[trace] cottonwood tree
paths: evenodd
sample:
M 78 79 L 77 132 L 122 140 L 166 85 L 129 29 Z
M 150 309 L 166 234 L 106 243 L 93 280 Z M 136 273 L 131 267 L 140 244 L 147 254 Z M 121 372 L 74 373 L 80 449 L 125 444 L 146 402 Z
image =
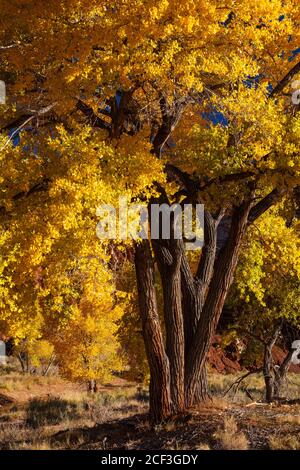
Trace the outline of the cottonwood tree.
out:
M 299 222 L 295 214 L 295 207 L 286 201 L 262 216 L 249 230 L 244 240 L 243 251 L 240 258 L 235 281 L 231 292 L 228 301 L 234 320 L 228 330 L 229 336 L 234 330 L 239 338 L 244 338 L 252 349 L 258 350 L 255 355 L 261 364 L 265 382 L 265 398 L 269 403 L 279 396 L 294 355 L 293 342 L 298 339 L 297 334 L 300 319 L 299 304 L 300 273 L 299 228 Z M 276 344 L 285 349 L 286 353 L 281 363 L 275 363 L 273 356 L 273 349 Z
M 243 239 L 248 227 L 283 197 L 288 198 L 299 182 L 299 126 L 298 106 L 291 101 L 291 82 L 299 77 L 300 65 L 294 52 L 299 44 L 299 18 L 296 0 L 230 1 L 223 4 L 218 1 L 117 1 L 34 1 L 14 2 L 3 0 L 1 22 L 7 26 L 0 36 L 1 65 L 0 78 L 6 80 L 8 101 L 0 119 L 3 132 L 11 130 L 11 140 L 16 139 L 21 129 L 32 139 L 31 154 L 25 149 L 14 155 L 6 138 L 2 138 L 1 155 L 4 178 L 2 214 L 17 221 L 19 206 L 28 215 L 27 203 L 33 218 L 40 203 L 48 211 L 44 198 L 71 193 L 82 218 L 88 213 L 90 222 L 99 202 L 117 201 L 118 194 L 133 200 L 205 204 L 205 238 L 196 269 L 189 261 L 184 240 L 145 240 L 135 244 L 135 264 L 143 334 L 150 370 L 150 413 L 152 421 L 157 422 L 196 404 L 206 396 L 205 361 L 210 344 L 232 281 Z M 158 311 L 154 274 L 156 270 L 160 272 L 163 295 L 165 341 Z M 50 221 L 55 227 L 60 208 L 59 201 Z M 44 222 L 35 216 L 36 226 Z M 69 205 L 70 221 L 74 209 Z M 46 244 L 41 234 L 41 245 Z

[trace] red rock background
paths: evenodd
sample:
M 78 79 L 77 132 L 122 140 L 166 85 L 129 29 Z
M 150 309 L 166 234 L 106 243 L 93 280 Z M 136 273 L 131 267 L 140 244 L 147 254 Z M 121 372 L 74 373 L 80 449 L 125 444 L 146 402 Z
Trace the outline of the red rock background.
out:
M 216 335 L 213 339 L 212 344 L 209 351 L 208 358 L 208 362 L 211 368 L 215 371 L 219 373 L 225 374 L 238 372 L 245 369 L 240 363 L 240 354 L 234 346 L 232 347 L 230 352 L 224 350 L 222 346 L 222 340 L 220 335 Z M 283 360 L 286 354 L 287 353 L 278 347 L 276 345 L 273 349 L 273 354 L 274 360 L 276 364 L 280 364 Z M 296 373 L 300 373 L 300 365 L 291 364 L 289 371 Z M 258 363 L 255 367 L 259 367 Z

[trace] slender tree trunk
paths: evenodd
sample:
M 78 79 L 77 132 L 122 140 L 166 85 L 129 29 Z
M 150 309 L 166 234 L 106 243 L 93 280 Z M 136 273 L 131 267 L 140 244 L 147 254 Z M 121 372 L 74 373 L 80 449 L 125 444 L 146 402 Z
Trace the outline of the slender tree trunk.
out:
M 55 357 L 55 356 L 53 353 L 47 365 L 43 371 L 42 374 L 43 376 L 47 376 L 53 364 Z
M 97 382 L 95 379 L 92 379 L 88 381 L 88 391 L 92 393 L 97 393 L 98 389 Z
M 18 353 L 18 355 L 17 356 L 20 363 L 21 367 L 23 373 L 29 373 L 30 367 L 30 365 L 29 356 L 27 352 L 22 352 L 24 353 Z
M 29 373 L 30 366 L 29 355 L 26 351 L 25 356 L 26 354 L 26 373 Z
M 271 338 L 266 342 L 264 351 L 263 368 L 263 372 L 265 384 L 265 399 L 267 403 L 272 403 L 274 396 L 274 386 L 273 367 L 273 363 L 272 351 L 281 330 L 281 325 L 277 326 Z
M 272 359 L 272 348 L 268 345 L 266 345 L 264 353 L 263 368 L 263 372 L 265 384 L 265 398 L 266 402 L 271 403 L 273 400 L 273 390 L 274 382 L 272 374 L 272 367 L 271 363 Z
M 26 369 L 25 365 L 25 361 L 23 360 L 22 355 L 20 352 L 17 356 L 18 359 L 20 363 L 21 367 L 22 373 L 25 373 L 25 369 Z
M 170 387 L 170 371 L 169 360 L 165 350 L 158 312 L 154 282 L 153 262 L 150 247 L 148 240 L 144 240 L 136 246 L 135 255 L 135 262 L 140 311 L 142 322 L 142 327 L 145 347 L 150 369 L 150 418 L 152 422 L 157 423 L 167 418 L 171 413 L 172 409 Z

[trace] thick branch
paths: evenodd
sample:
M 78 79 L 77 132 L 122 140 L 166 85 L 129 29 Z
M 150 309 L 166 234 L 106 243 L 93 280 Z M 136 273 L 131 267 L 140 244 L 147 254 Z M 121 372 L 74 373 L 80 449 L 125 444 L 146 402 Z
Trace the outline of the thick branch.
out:
M 195 278 L 198 283 L 206 290 L 206 287 L 209 285 L 213 272 L 214 263 L 216 254 L 217 240 L 217 227 L 218 223 L 206 209 L 204 212 L 204 245 L 202 251 Z
M 161 111 L 162 121 L 154 137 L 153 142 L 153 151 L 158 158 L 160 158 L 164 147 L 176 126 L 181 116 L 186 105 L 191 101 L 191 97 L 186 97 L 182 99 L 175 101 L 172 107 L 169 106 L 165 97 L 162 95 L 160 99 L 160 107 Z
M 16 135 L 30 123 L 35 119 L 37 119 L 42 116 L 43 116 L 52 110 L 57 103 L 53 103 L 39 110 L 29 110 L 28 115 L 27 113 L 23 115 L 1 129 L 2 131 L 15 128 L 11 135 L 10 134 L 0 151 L 3 151 L 7 146 L 13 139 L 15 135 Z
M 165 171 L 168 176 L 174 179 L 174 178 L 179 180 L 186 190 L 189 196 L 192 196 L 199 188 L 199 186 L 197 182 L 193 180 L 189 174 L 176 166 L 171 164 L 166 164 L 165 167 Z
M 106 130 L 110 133 L 111 128 L 110 124 L 99 117 L 94 113 L 93 109 L 81 100 L 78 100 L 77 105 L 77 109 L 81 111 L 88 119 L 89 123 L 94 127 L 97 127 Z
M 300 62 L 298 62 L 279 82 L 270 93 L 269 97 L 272 98 L 282 92 L 284 88 L 288 85 L 295 75 L 300 72 Z
M 254 206 L 251 208 L 248 219 L 248 223 L 250 224 L 252 223 L 265 212 L 271 207 L 286 193 L 286 189 L 282 188 L 276 188 L 273 190 L 266 196 Z

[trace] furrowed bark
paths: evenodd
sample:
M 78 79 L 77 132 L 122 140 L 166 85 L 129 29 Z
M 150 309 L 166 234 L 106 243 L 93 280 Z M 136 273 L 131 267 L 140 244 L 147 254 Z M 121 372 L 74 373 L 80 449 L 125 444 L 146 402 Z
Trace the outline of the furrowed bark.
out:
M 208 211 L 204 211 L 204 246 L 202 250 L 201 258 L 199 263 L 195 279 L 199 297 L 202 310 L 204 303 L 210 284 L 213 275 L 217 244 L 217 228 L 219 220 L 215 220 Z M 198 318 L 196 323 L 198 322 L 199 318 Z
M 278 369 L 274 369 L 275 373 L 274 388 L 274 397 L 279 397 L 282 387 L 287 375 L 290 366 L 292 362 L 292 358 L 295 350 L 294 349 L 290 349 Z
M 170 378 L 171 390 L 172 409 L 175 414 L 183 411 L 185 402 L 184 397 L 184 329 L 182 309 L 181 284 L 181 276 L 180 269 L 182 252 L 180 246 L 181 240 L 169 240 L 167 244 L 169 247 L 163 246 L 165 240 L 161 240 L 153 242 L 153 245 L 161 277 L 163 290 L 165 327 L 166 331 L 166 352 L 169 359 L 171 379 Z
M 185 387 L 186 405 L 192 406 L 196 389 L 201 373 L 203 369 L 212 338 L 216 328 L 228 291 L 233 279 L 233 275 L 237 264 L 240 245 L 247 226 L 248 217 L 250 208 L 250 202 L 245 202 L 236 210 L 232 220 L 232 224 L 228 240 L 216 261 L 213 275 L 211 280 L 209 289 L 197 327 L 196 333 L 187 358 Z
M 183 254 L 181 266 L 182 280 L 182 288 L 183 308 L 185 331 L 185 357 L 186 361 L 192 343 L 196 334 L 197 327 L 206 296 L 212 276 L 215 257 L 217 240 L 216 231 L 217 223 L 209 213 L 208 211 L 205 211 L 204 220 L 205 224 L 204 231 L 204 238 L 205 238 L 200 260 L 195 277 L 192 274 L 188 261 Z M 206 400 L 209 396 L 206 370 L 204 366 L 199 375 L 199 379 L 195 391 L 193 403 L 195 405 Z
M 148 240 L 143 240 L 140 244 L 136 245 L 135 254 L 135 263 L 140 311 L 142 323 L 142 328 L 145 347 L 151 375 L 150 384 L 150 420 L 154 423 L 159 423 L 168 417 L 171 413 L 170 373 L 169 361 L 165 351 L 162 333 L 159 319 L 154 282 L 153 261 Z

